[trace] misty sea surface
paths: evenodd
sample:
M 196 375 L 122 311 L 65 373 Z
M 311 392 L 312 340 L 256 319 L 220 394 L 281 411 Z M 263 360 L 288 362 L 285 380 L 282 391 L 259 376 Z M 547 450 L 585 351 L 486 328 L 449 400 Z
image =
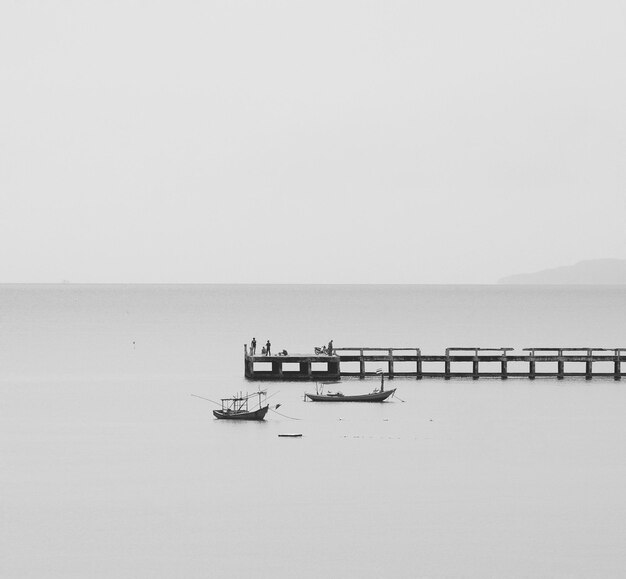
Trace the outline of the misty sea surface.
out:
M 516 347 L 626 347 L 626 286 L 359 286 L 79 285 L 0 285 L 0 578 L 199 578 L 214 577 L 321 578 L 622 578 L 626 564 L 626 379 L 507 379 L 394 379 L 398 397 L 382 404 L 318 404 L 302 400 L 315 384 L 245 382 L 242 347 L 255 336 L 260 347 L 269 337 L 274 352 L 304 353 L 333 339 L 335 346 L 420 347 L 425 354 L 440 354 L 449 346 Z M 232 423 L 212 418 L 212 404 L 190 394 L 215 399 L 268 387 L 283 416 L 270 411 L 264 423 Z M 343 379 L 343 393 L 370 391 L 378 380 Z M 278 433 L 303 433 L 300 439 L 278 438 Z

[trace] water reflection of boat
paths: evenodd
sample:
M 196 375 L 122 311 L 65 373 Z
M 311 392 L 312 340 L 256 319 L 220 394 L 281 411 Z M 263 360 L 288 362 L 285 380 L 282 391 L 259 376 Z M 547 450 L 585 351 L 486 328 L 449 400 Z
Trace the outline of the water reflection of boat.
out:
M 309 393 L 304 393 L 311 401 L 324 402 L 382 402 L 395 393 L 396 389 L 384 390 L 384 375 L 381 371 L 381 384 L 379 389 L 374 389 L 371 393 L 352 395 L 344 395 L 341 391 L 333 392 L 327 391 L 326 393 L 322 392 L 325 384 L 322 384 L 321 390 L 318 386 L 315 394 Z
M 221 399 L 221 409 L 213 411 L 214 416 L 219 419 L 238 420 L 250 420 L 263 421 L 269 408 L 265 400 L 266 394 L 263 390 L 253 394 L 239 394 L 234 397 Z M 258 395 L 258 404 L 259 408 L 250 410 L 248 405 L 249 399 Z

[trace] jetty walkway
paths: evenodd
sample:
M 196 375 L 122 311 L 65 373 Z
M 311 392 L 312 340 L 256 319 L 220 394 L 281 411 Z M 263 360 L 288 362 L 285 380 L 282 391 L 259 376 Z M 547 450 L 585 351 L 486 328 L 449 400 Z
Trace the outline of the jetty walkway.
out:
M 420 348 L 403 348 L 343 347 L 335 348 L 332 355 L 298 354 L 290 355 L 250 356 L 248 346 L 244 344 L 244 370 L 246 379 L 282 381 L 339 380 L 343 377 L 364 377 L 376 376 L 378 367 L 391 379 L 395 377 L 434 378 L 496 378 L 523 377 L 531 379 L 546 377 L 561 379 L 572 377 L 583 377 L 588 380 L 599 377 L 621 380 L 626 363 L 626 348 L 558 347 L 542 347 L 526 348 L 516 353 L 514 348 L 454 347 L 446 348 L 445 354 L 423 354 Z

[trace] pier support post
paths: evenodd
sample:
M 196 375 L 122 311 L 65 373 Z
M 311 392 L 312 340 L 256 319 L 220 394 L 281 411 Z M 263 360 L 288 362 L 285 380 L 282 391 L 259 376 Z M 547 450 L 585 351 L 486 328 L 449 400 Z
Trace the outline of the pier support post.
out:
M 562 355 L 562 350 L 558 350 L 557 367 L 557 379 L 561 381 L 564 377 L 564 361 Z
M 283 378 L 282 363 L 281 361 L 272 361 L 272 377 L 276 378 L 281 379 Z
M 360 353 L 360 358 L 359 362 L 360 366 L 359 373 L 359 378 L 364 380 L 365 376 L 365 367 L 364 352 L 361 348 Z
M 244 360 L 245 371 L 244 374 L 246 378 L 250 379 L 254 378 L 254 364 L 251 357 L 250 359 L 249 357 Z
M 450 349 L 446 348 L 445 358 L 444 365 L 444 379 L 449 381 L 450 377 L 450 359 L 449 350 Z
M 388 369 L 388 376 L 389 380 L 394 378 L 394 365 L 393 350 L 389 348 Z
M 621 380 L 621 360 L 620 356 L 621 352 L 618 348 L 616 351 L 615 349 L 615 356 L 616 354 L 614 365 L 614 380 Z
M 591 380 L 592 378 L 592 356 L 593 352 L 590 348 L 587 353 L 586 370 L 586 380 Z
M 529 379 L 533 380 L 535 379 L 536 369 L 535 353 L 532 349 L 530 353 L 529 370 Z
M 474 365 L 472 366 L 473 372 L 473 377 L 472 375 L 473 380 L 478 380 L 479 376 L 479 363 L 478 352 L 476 349 L 472 364 Z
M 418 348 L 416 352 L 416 379 L 420 380 L 423 377 L 422 372 L 422 367 L 421 350 Z
M 311 379 L 312 373 L 312 366 L 311 362 L 307 361 L 303 361 L 305 362 L 300 362 L 300 374 L 308 379 Z
M 507 359 L 506 354 L 504 354 L 501 360 L 501 379 L 504 380 L 508 379 L 508 363 Z
M 335 361 L 329 361 L 327 366 L 328 370 L 329 378 L 336 379 L 340 378 L 340 364 L 339 360 Z

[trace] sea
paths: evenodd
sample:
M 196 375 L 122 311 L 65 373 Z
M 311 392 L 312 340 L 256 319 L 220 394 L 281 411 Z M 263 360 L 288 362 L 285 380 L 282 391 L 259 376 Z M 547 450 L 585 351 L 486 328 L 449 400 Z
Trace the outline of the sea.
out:
M 273 350 L 306 353 L 332 339 L 336 347 L 420 347 L 423 353 L 441 354 L 446 347 L 626 347 L 626 286 L 77 285 L 0 285 L 0 577 L 13 578 L 379 578 L 624 578 L 626 569 L 626 381 L 570 379 L 395 379 L 396 397 L 383 404 L 318 404 L 304 401 L 303 393 L 316 385 L 293 382 L 248 383 L 244 378 L 244 344 L 271 342 Z M 266 387 L 274 407 L 263 423 L 233 423 L 212 418 L 213 400 Z M 345 393 L 369 391 L 378 381 L 346 379 L 340 386 Z M 302 433 L 302 438 L 280 438 L 283 433 Z

